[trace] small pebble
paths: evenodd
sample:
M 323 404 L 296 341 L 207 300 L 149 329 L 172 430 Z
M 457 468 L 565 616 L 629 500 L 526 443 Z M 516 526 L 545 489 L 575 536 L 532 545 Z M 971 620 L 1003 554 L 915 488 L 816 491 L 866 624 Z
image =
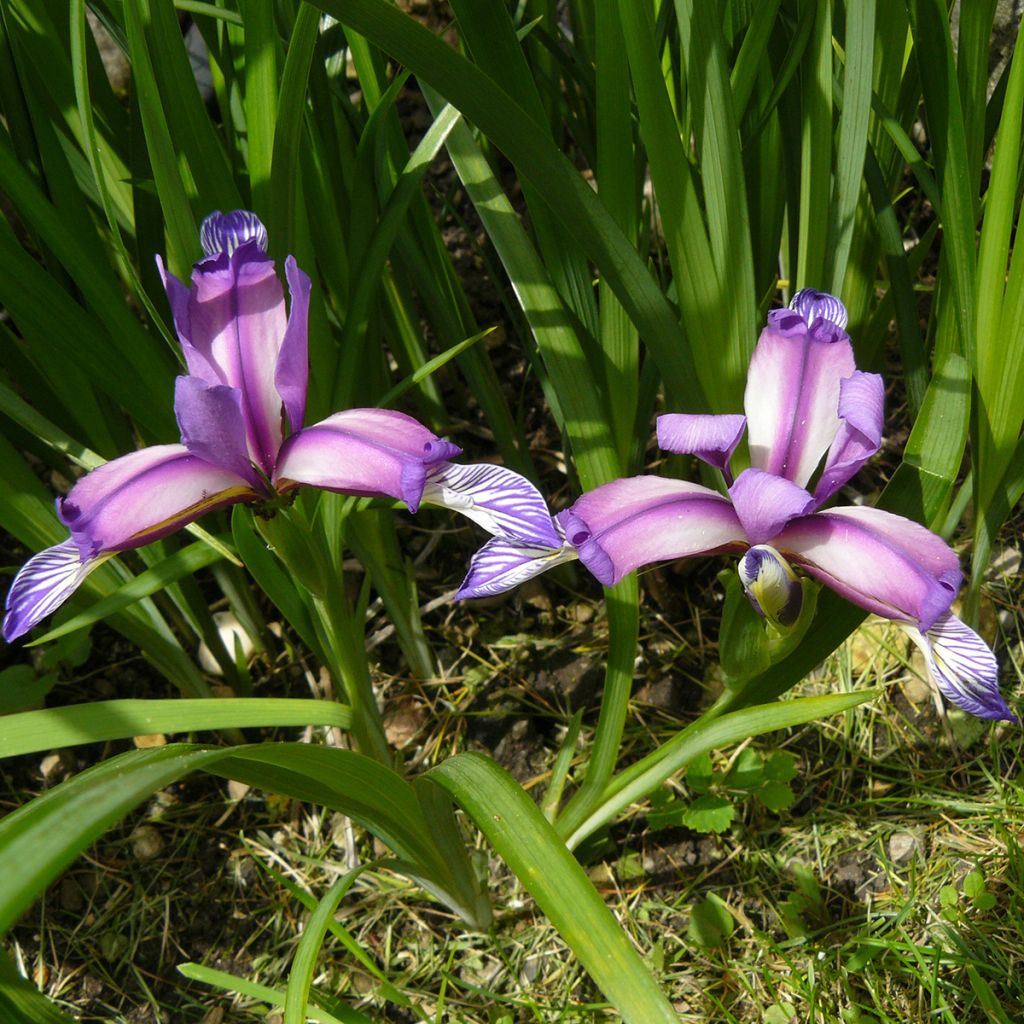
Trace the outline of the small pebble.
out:
M 888 844 L 888 852 L 890 861 L 895 864 L 901 864 L 908 863 L 916 857 L 920 851 L 921 843 L 919 836 L 909 832 L 897 832 L 890 837 Z
M 138 861 L 148 861 L 157 856 L 162 850 L 164 845 L 163 840 L 158 829 L 151 825 L 140 825 L 132 832 L 131 837 L 132 853 Z

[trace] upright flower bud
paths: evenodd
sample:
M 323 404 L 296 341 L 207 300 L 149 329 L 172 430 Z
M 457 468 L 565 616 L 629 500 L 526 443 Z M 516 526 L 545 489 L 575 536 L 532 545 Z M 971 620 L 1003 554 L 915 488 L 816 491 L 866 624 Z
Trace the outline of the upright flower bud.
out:
M 749 549 L 739 562 L 738 571 L 744 590 L 758 612 L 780 629 L 789 629 L 795 625 L 802 609 L 803 591 L 799 580 L 788 563 L 775 549 L 768 545 L 757 545 Z

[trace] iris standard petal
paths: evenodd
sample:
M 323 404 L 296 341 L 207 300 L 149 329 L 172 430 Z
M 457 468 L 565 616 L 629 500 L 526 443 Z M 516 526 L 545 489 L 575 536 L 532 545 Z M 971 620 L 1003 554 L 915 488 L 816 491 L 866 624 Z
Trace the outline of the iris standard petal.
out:
M 733 506 L 746 534 L 747 540 L 754 545 L 763 543 L 774 537 L 787 522 L 809 511 L 815 504 L 811 495 L 791 481 L 760 470 L 751 468 L 744 471 L 730 488 L 729 493 Z
M 223 252 L 230 256 L 238 247 L 250 242 L 255 242 L 258 248 L 266 253 L 268 244 L 266 228 L 254 213 L 244 210 L 236 210 L 226 214 L 216 211 L 207 216 L 200 227 L 200 242 L 206 256 L 216 255 Z
M 782 315 L 773 319 L 772 324 L 762 332 L 749 366 L 745 396 L 748 438 L 753 467 L 781 476 L 804 488 L 839 429 L 840 381 L 855 371 L 853 351 L 848 339 L 826 340 L 807 328 L 801 317 L 791 311 L 779 311 Z
M 940 691 L 950 702 L 971 714 L 984 719 L 1018 721 L 1017 716 L 1011 711 L 999 690 L 998 667 L 995 656 L 979 635 L 954 615 L 948 614 L 939 618 L 924 634 L 912 627 L 904 627 L 914 642 L 921 650 L 931 675 Z
M 658 561 L 747 547 L 745 536 L 736 514 L 728 500 L 710 489 L 692 483 L 650 476 L 640 476 L 612 481 L 586 493 L 567 511 L 559 515 L 568 541 L 577 548 L 581 560 L 601 583 L 610 585 L 640 566 Z
M 240 391 L 251 460 L 269 476 L 282 438 L 281 413 L 282 400 L 275 385 L 275 373 L 287 326 L 283 290 L 272 261 L 251 241 L 237 248 L 230 256 L 225 251 L 198 262 L 192 272 L 192 288 L 187 290 L 159 263 L 190 375 L 200 377 L 209 384 L 232 386 Z
M 881 375 L 856 371 L 851 376 L 840 382 L 840 398 L 838 408 L 840 427 L 830 447 L 823 471 L 814 492 L 816 506 L 822 504 L 835 494 L 880 448 L 884 421 L 884 383 Z
M 455 595 L 456 600 L 485 597 L 507 591 L 537 576 L 559 564 L 576 559 L 578 555 L 576 549 L 567 543 L 555 547 L 537 546 L 502 537 L 494 537 L 475 553 L 471 561 L 469 571 Z
M 397 411 L 377 409 L 352 409 L 338 413 L 291 436 L 283 445 L 273 479 L 278 491 L 285 492 L 299 485 L 308 485 L 360 496 L 390 497 L 404 501 L 412 512 L 416 512 L 422 496 L 428 468 L 462 453 L 458 446 L 442 440 L 413 418 Z
M 196 376 L 212 384 L 221 383 L 213 366 L 209 361 L 191 342 L 190 304 L 191 298 L 190 290 L 176 277 L 167 270 L 161 256 L 157 254 L 155 259 L 169 303 L 175 328 L 185 359 L 189 374 Z
M 494 535 L 545 547 L 558 548 L 562 542 L 552 523 L 552 518 L 545 500 L 533 484 L 523 476 L 505 467 L 489 464 L 469 464 L 442 463 L 428 473 L 421 502 L 443 506 L 464 515 Z
M 845 507 L 810 514 L 789 523 L 771 542 L 785 557 L 858 606 L 889 619 L 911 621 L 926 630 L 947 611 L 962 579 L 956 555 L 942 540 L 917 523 L 875 508 Z
M 746 423 L 745 417 L 737 414 L 714 415 L 698 414 L 666 414 L 658 417 L 656 428 L 659 448 L 679 454 L 692 454 L 709 464 L 727 473 L 730 459 L 742 436 Z
M 811 288 L 804 288 L 794 295 L 790 304 L 790 309 L 800 314 L 809 327 L 815 326 L 819 321 L 829 322 L 844 330 L 848 321 L 847 309 L 838 298 L 828 293 L 820 292 Z
M 288 320 L 275 371 L 275 387 L 283 403 L 291 434 L 301 430 L 304 422 L 308 383 L 308 317 L 311 280 L 297 265 L 293 257 L 289 255 L 285 262 L 285 270 L 290 292 L 290 306 Z
M 60 544 L 43 550 L 29 559 L 16 575 L 6 596 L 6 612 L 3 623 L 3 638 L 10 643 L 24 634 L 68 599 L 91 572 L 111 556 L 107 554 L 83 560 L 76 542 L 70 538 Z
M 79 480 L 66 497 L 58 501 L 58 517 L 71 531 L 83 558 L 87 559 L 103 552 L 135 548 L 171 533 L 215 508 L 253 499 L 256 495 L 247 480 L 225 468 L 211 464 L 190 453 L 182 444 L 149 447 L 114 460 L 94 470 Z
M 186 376 L 176 378 L 174 406 L 182 442 L 190 452 L 208 463 L 225 468 L 246 480 L 255 491 L 261 490 L 261 481 L 250 462 L 245 437 L 244 419 L 241 408 L 241 394 L 237 389 L 222 385 L 211 386 L 198 377 Z

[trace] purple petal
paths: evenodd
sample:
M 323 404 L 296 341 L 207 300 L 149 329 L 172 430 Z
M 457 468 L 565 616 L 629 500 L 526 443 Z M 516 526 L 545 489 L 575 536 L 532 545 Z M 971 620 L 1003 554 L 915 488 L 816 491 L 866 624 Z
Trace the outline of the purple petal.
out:
M 824 503 L 858 472 L 865 462 L 880 449 L 884 420 L 884 382 L 880 375 L 855 371 L 851 376 L 840 382 L 839 416 L 841 424 L 828 453 L 825 465 L 814 493 L 816 506 Z
M 543 497 L 531 482 L 519 474 L 504 467 L 488 464 L 461 465 L 452 463 L 445 463 L 435 467 L 428 476 L 421 500 L 461 513 L 494 535 L 545 547 L 560 547 L 561 539 L 556 532 L 549 509 Z
M 889 619 L 911 621 L 926 630 L 948 610 L 962 579 L 956 555 L 941 539 L 917 523 L 875 508 L 846 507 L 814 513 L 789 523 L 772 542 L 774 546 L 793 562 L 858 606 Z
M 713 466 L 727 473 L 730 459 L 742 436 L 746 423 L 745 417 L 741 415 L 666 414 L 658 417 L 656 430 L 659 448 L 679 454 L 692 454 Z
M 237 389 L 222 385 L 211 386 L 200 378 L 188 376 L 176 378 L 174 407 L 181 434 L 181 440 L 191 453 L 208 463 L 229 470 L 246 480 L 255 491 L 261 489 L 261 482 L 250 461 L 246 444 L 244 420 L 241 409 L 241 394 Z
M 562 563 L 578 558 L 575 548 L 568 544 L 552 547 L 532 545 L 501 537 L 494 537 L 478 550 L 471 560 L 469 571 L 460 588 L 455 595 L 455 600 L 460 600 L 490 596 L 507 591 Z
M 205 218 L 200 229 L 200 240 L 204 253 L 209 256 L 225 253 L 230 256 L 238 247 L 253 241 L 259 249 L 266 253 L 268 244 L 267 233 L 265 227 L 256 215 L 250 211 L 236 210 L 228 214 L 216 211 Z
M 106 560 L 109 555 L 83 560 L 76 542 L 70 538 L 60 544 L 43 550 L 29 559 L 16 575 L 6 596 L 6 613 L 3 624 L 3 638 L 10 643 L 24 634 L 68 599 L 91 572 Z
M 190 290 L 175 276 L 166 269 L 162 258 L 159 254 L 154 258 L 167 295 L 176 332 L 182 347 L 189 373 L 212 383 L 217 383 L 216 373 L 213 367 L 188 341 L 190 330 Z
M 792 627 L 798 621 L 803 601 L 803 588 L 789 565 L 775 549 L 767 545 L 751 547 L 743 556 L 738 564 L 738 573 L 745 591 L 759 613 L 777 626 L 784 628 Z
M 1000 693 L 998 681 L 998 665 L 994 655 L 982 638 L 954 615 L 948 614 L 939 618 L 924 635 L 912 628 L 906 630 L 922 652 L 931 674 L 940 691 L 950 702 L 971 714 L 984 719 L 1019 721 Z
M 269 476 L 282 439 L 281 398 L 275 385 L 275 372 L 287 325 L 283 290 L 272 261 L 253 242 L 239 247 L 230 256 L 225 252 L 196 263 L 192 275 L 192 288 L 188 291 L 159 264 L 190 374 L 212 385 L 226 385 L 240 390 L 250 459 Z
M 58 517 L 70 530 L 83 558 L 88 559 L 102 552 L 136 548 L 173 532 L 215 508 L 256 498 L 248 481 L 227 469 L 213 465 L 193 455 L 182 445 L 164 445 L 146 448 L 109 462 L 83 477 L 58 504 Z
M 278 491 L 285 492 L 299 485 L 308 485 L 360 496 L 390 497 L 404 501 L 412 512 L 416 512 L 422 496 L 428 468 L 462 453 L 458 446 L 442 440 L 413 418 L 397 411 L 376 409 L 353 409 L 336 414 L 291 436 L 283 445 L 273 479 Z
M 285 273 L 289 285 L 291 301 L 287 325 L 275 370 L 275 387 L 282 400 L 291 433 L 303 429 L 308 383 L 308 315 L 311 280 L 297 265 L 293 257 L 289 255 L 285 262 Z
M 577 548 L 581 560 L 601 583 L 611 585 L 639 566 L 659 561 L 746 547 L 746 540 L 740 523 L 729 501 L 710 489 L 686 482 L 650 476 L 639 476 L 612 481 L 586 493 L 569 509 L 557 517 L 565 528 L 567 540 Z
M 848 320 L 847 312 L 842 302 L 835 296 L 806 287 L 795 294 L 789 308 L 799 313 L 809 327 L 813 327 L 818 321 L 830 322 L 842 330 L 846 327 Z
M 786 328 L 787 333 L 771 325 L 762 332 L 748 371 L 745 401 L 751 462 L 754 467 L 784 477 L 805 488 L 822 456 L 832 442 L 840 425 L 838 414 L 841 381 L 855 371 L 853 352 L 848 339 L 828 341 L 809 331 L 794 312 L 784 316 L 799 322 Z M 776 318 L 777 324 L 783 324 L 783 318 Z
M 754 545 L 763 543 L 776 536 L 785 524 L 813 508 L 815 503 L 811 495 L 791 481 L 757 469 L 748 469 L 741 473 L 729 491 L 733 506 L 749 542 Z

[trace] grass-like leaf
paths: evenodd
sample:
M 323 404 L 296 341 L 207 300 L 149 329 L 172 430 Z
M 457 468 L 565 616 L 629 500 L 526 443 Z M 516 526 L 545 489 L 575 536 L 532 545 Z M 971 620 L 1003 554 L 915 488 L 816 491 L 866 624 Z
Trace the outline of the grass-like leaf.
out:
M 228 729 L 317 725 L 348 729 L 351 723 L 351 714 L 346 706 L 335 702 L 280 698 L 211 698 L 198 700 L 179 699 L 157 700 L 123 699 L 30 711 L 0 717 L 0 756 L 7 757 L 77 745 L 161 733 L 173 734 Z
M 447 788 L 525 887 L 623 1019 L 631 1024 L 676 1023 L 677 1015 L 580 866 L 532 800 L 504 770 L 479 754 L 465 753 L 451 758 L 430 772 L 428 777 Z

